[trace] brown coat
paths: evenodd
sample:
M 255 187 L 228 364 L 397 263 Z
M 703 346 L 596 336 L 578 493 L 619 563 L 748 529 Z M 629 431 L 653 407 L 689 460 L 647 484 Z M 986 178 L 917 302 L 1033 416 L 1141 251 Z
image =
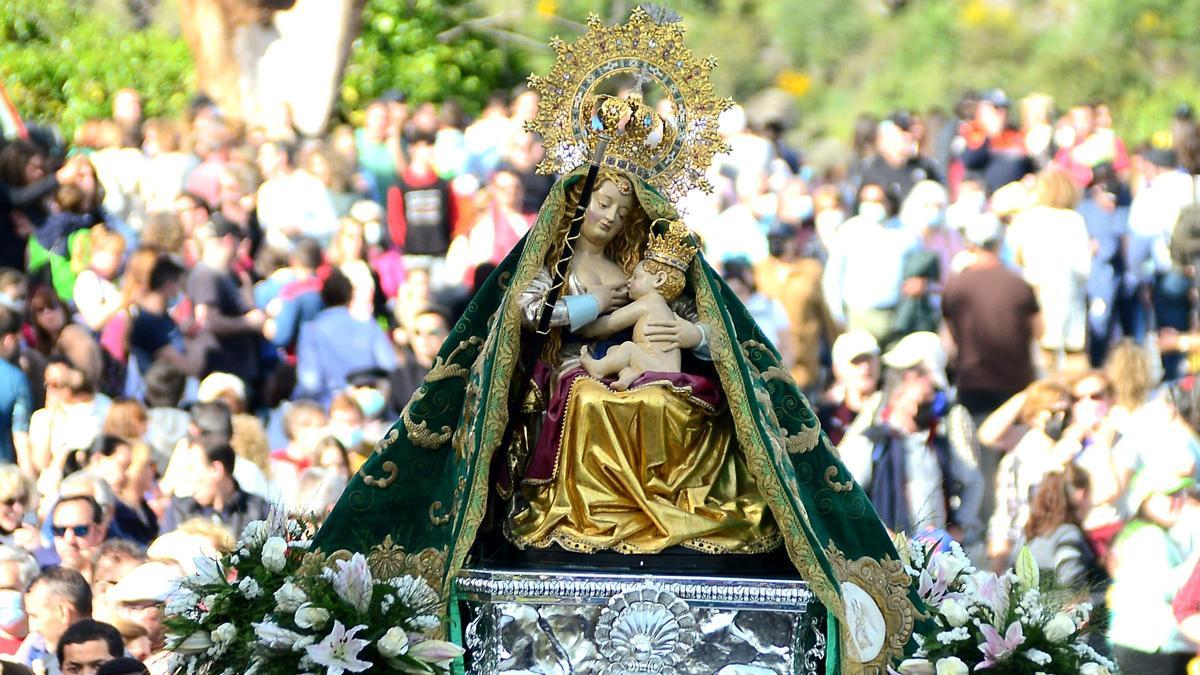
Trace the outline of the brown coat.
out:
M 791 371 L 799 387 L 804 390 L 820 386 L 820 352 L 822 338 L 830 345 L 839 331 L 828 310 L 821 289 L 822 263 L 816 259 L 805 258 L 789 262 L 770 256 L 756 267 L 755 274 L 758 290 L 781 303 L 787 312 L 791 326 L 792 354 L 796 355 Z

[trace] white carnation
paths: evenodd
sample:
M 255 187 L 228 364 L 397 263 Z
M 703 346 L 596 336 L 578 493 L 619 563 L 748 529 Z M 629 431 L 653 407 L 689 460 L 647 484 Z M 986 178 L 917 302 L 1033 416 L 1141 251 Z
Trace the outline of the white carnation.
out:
M 257 549 L 262 546 L 269 536 L 269 528 L 267 522 L 263 520 L 256 520 L 247 524 L 242 531 L 238 545 L 243 548 Z
M 265 619 L 262 623 L 253 623 L 257 642 L 269 651 L 286 652 L 300 649 L 299 644 L 302 638 L 300 634 L 282 627 L 275 623 Z
M 1040 650 L 1031 648 L 1024 652 L 1024 656 L 1031 661 L 1039 666 L 1048 664 L 1052 661 L 1052 657 L 1047 653 Z
M 247 599 L 254 599 L 262 595 L 262 590 L 258 583 L 251 577 L 245 577 L 238 583 L 238 589 Z
M 293 613 L 308 600 L 306 593 L 300 588 L 291 582 L 286 582 L 275 592 L 274 596 L 277 606 L 277 611 L 285 614 L 289 614 Z

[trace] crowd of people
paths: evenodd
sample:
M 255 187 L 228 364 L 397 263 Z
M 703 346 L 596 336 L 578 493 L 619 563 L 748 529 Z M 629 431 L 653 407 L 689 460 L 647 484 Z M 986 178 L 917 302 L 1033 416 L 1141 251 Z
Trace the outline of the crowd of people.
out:
M 116 94 L 111 118 L 83 123 L 66 149 L 12 138 L 0 151 L 0 428 L 0 508 L 0 655 L 43 673 L 165 673 L 163 607 L 175 578 L 193 571 L 193 557 L 227 549 L 245 525 L 277 505 L 297 513 L 325 514 L 417 388 L 470 295 L 529 229 L 555 178 L 534 172 L 544 150 L 523 125 L 537 114 L 537 93 L 525 89 L 493 96 L 472 121 L 452 102 L 414 105 L 395 92 L 367 105 L 360 126 L 338 125 L 322 138 L 301 138 L 281 114 L 274 126 L 244 126 L 200 95 L 184 119 L 143 119 L 137 91 Z M 813 402 L 826 433 L 888 527 L 944 546 L 957 540 L 980 566 L 1005 568 L 1023 546 L 1064 584 L 1088 589 L 1100 616 L 1096 640 L 1131 673 L 1179 673 L 1200 645 L 1200 436 L 1200 349 L 1194 257 L 1200 250 L 1200 138 L 1190 109 L 1183 105 L 1152 145 L 1127 147 L 1103 102 L 1059 109 L 1051 97 L 1033 94 L 1017 102 L 994 90 L 964 95 L 953 110 L 859 118 L 850 155 L 841 161 L 809 157 L 784 141 L 780 122 L 733 109 L 720 118 L 730 148 L 709 171 L 715 190 L 683 199 L 684 220 Z

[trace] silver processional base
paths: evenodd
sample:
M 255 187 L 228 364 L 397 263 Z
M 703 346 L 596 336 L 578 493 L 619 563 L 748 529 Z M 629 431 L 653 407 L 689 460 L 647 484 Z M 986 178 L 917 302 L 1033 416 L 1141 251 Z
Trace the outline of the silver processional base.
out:
M 466 672 L 479 675 L 618 675 L 650 673 L 681 675 L 823 674 L 826 648 L 825 611 L 803 581 L 633 574 L 465 569 L 457 578 L 455 595 L 462 621 Z

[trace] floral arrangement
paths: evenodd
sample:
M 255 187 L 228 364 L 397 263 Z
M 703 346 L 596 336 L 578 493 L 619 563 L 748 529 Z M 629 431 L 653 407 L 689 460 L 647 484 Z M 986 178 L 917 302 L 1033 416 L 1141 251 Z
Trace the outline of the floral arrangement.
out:
M 927 628 L 915 636 L 920 646 L 914 656 L 898 665 L 900 675 L 963 675 L 977 671 L 1006 675 L 1109 675 L 1117 670 L 1114 664 L 1085 643 L 1091 607 L 1087 602 L 1074 603 L 1047 583 L 1044 589 L 1036 563 L 1028 549 L 1020 551 L 1016 568 L 1001 575 L 975 569 L 956 542 L 948 552 L 933 552 L 926 544 L 901 538 L 896 543 L 905 567 L 929 613 Z
M 247 524 L 234 551 L 218 559 L 197 559 L 198 574 L 184 579 L 167 604 L 165 621 L 170 632 L 168 647 L 173 653 L 170 672 L 203 675 L 264 675 L 306 673 L 337 675 L 344 673 L 445 673 L 463 649 L 431 636 L 441 625 L 438 595 L 423 578 L 410 576 L 385 577 L 361 553 L 326 556 L 309 550 L 312 524 L 273 514 L 266 520 Z

